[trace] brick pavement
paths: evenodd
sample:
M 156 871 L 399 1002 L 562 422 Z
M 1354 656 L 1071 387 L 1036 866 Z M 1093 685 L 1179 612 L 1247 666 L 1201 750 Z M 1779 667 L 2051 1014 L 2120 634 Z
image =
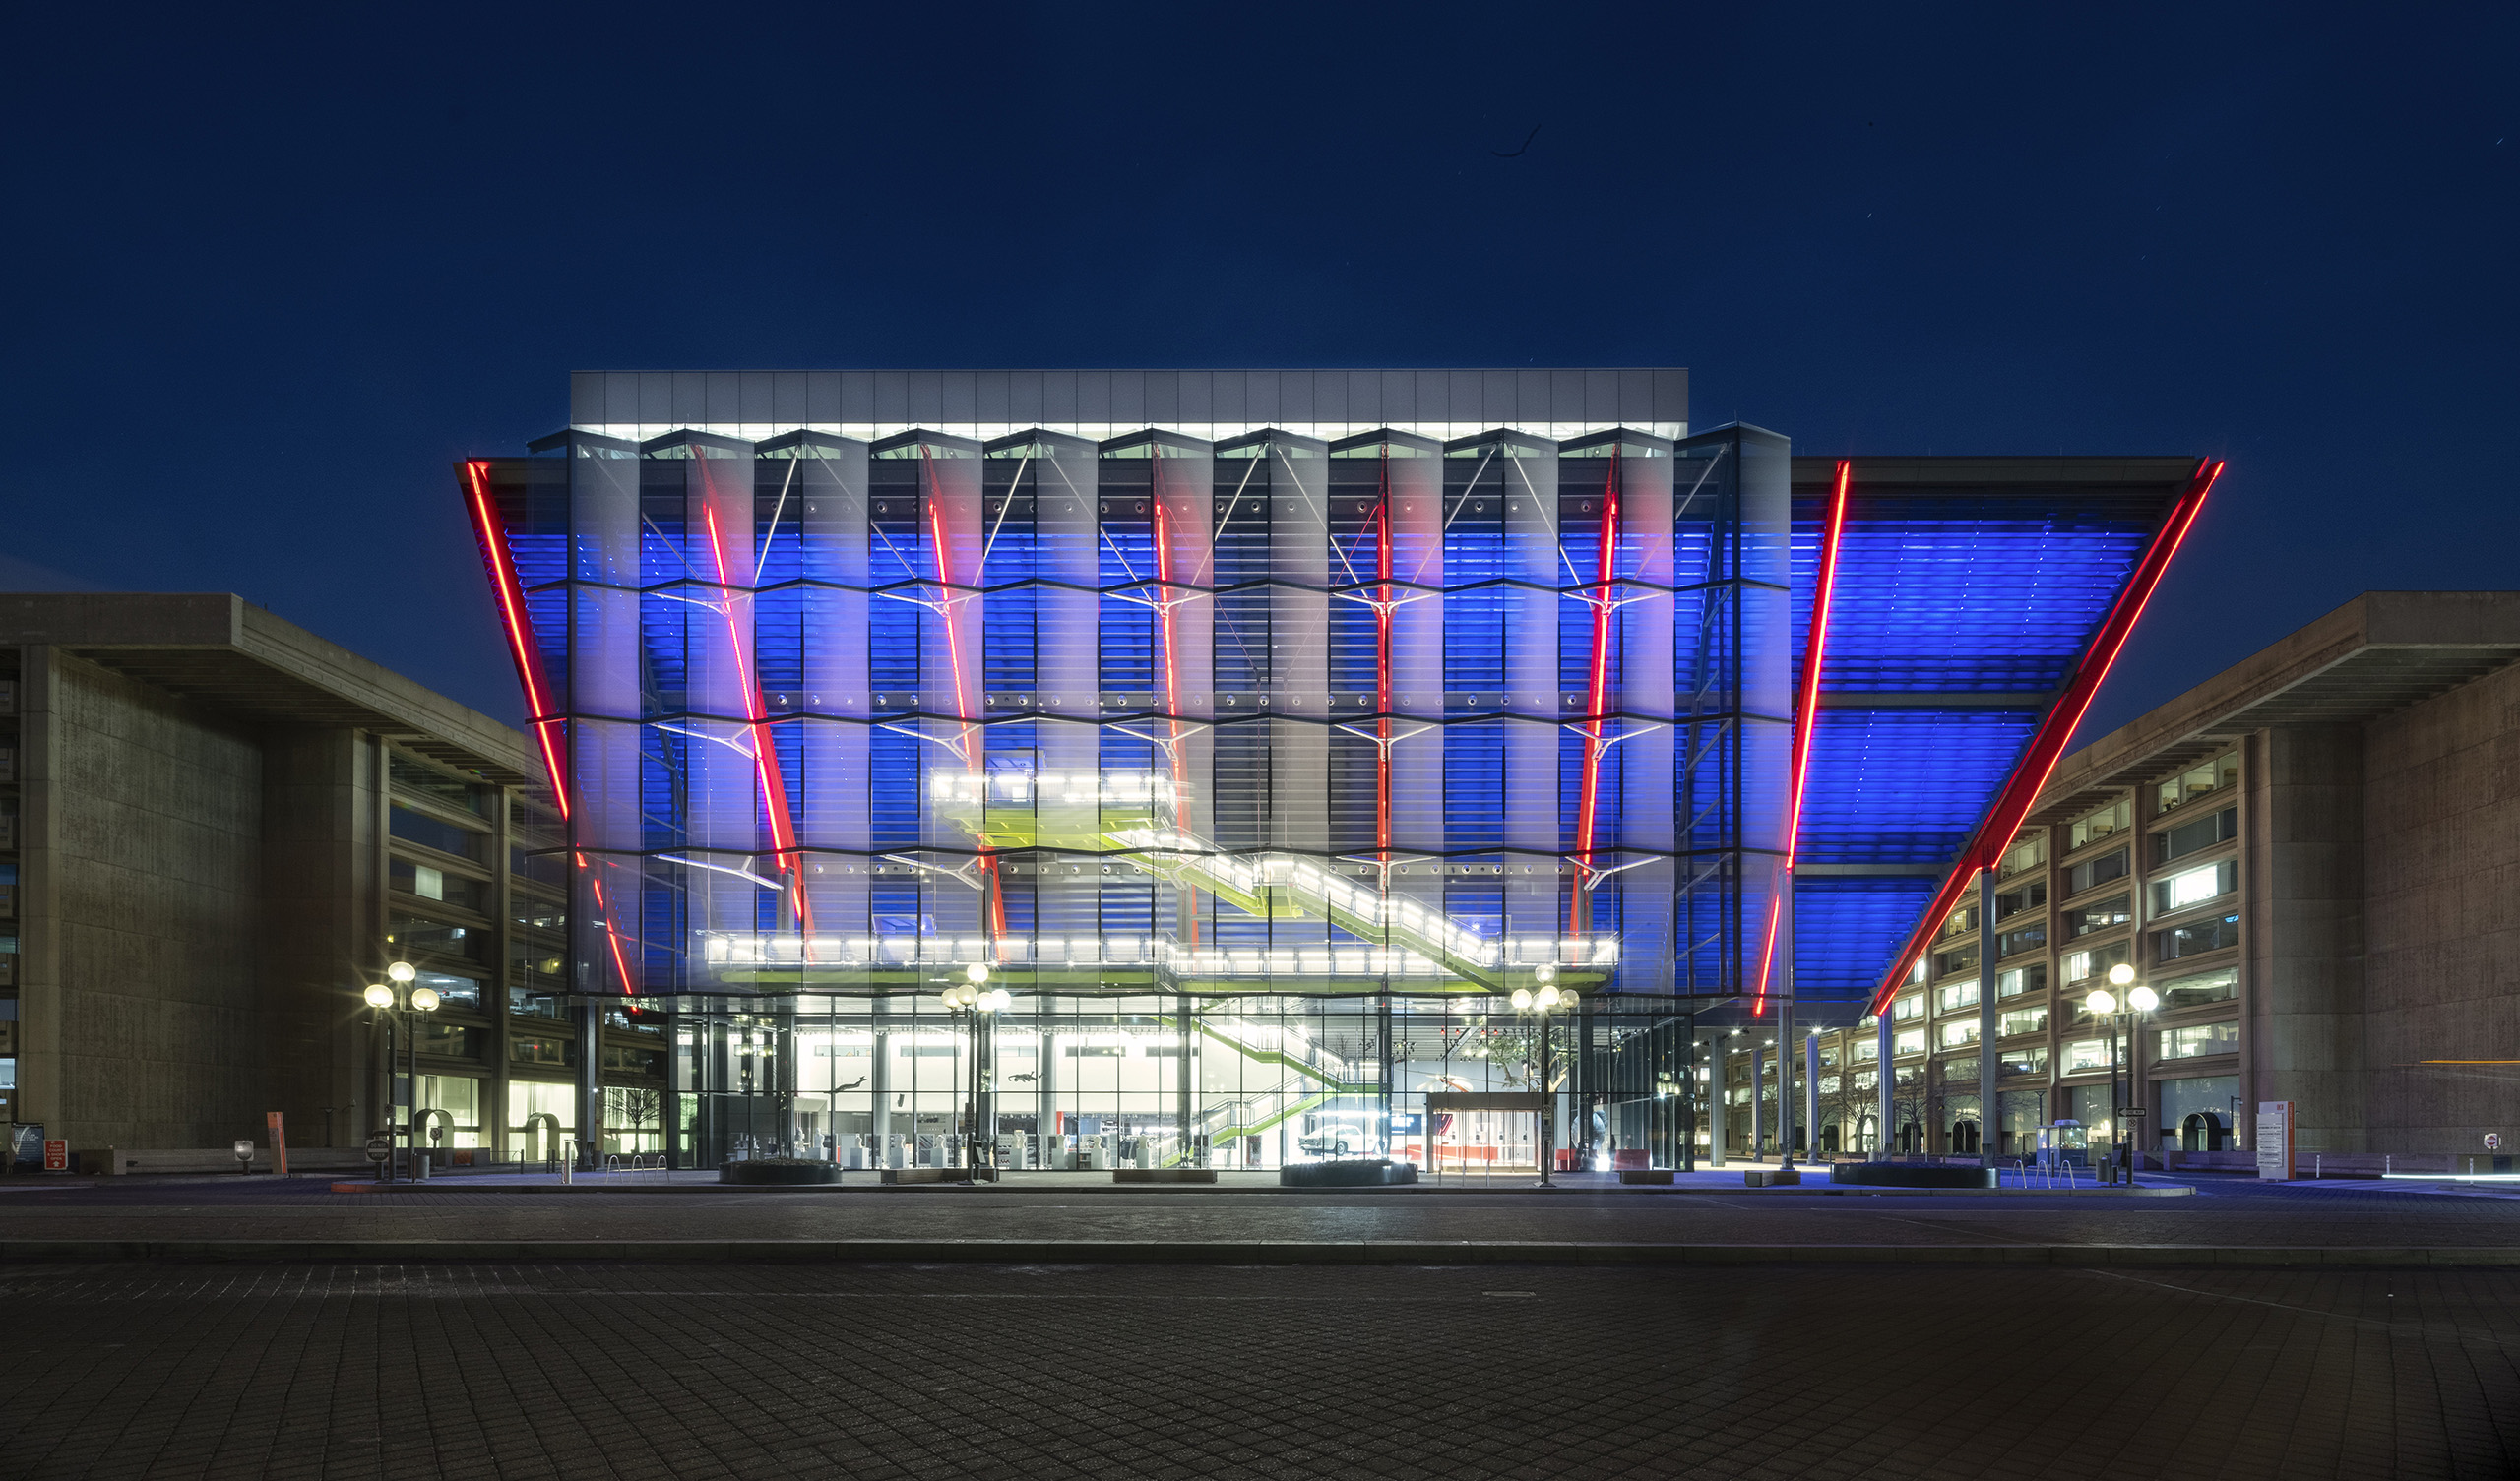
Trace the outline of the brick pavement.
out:
M 12 1345 L 12 1397 L 0 1420 L 0 1470 L 14 1478 L 692 1478 L 1435 1477 L 2504 1477 L 2520 1466 L 2520 1274 L 2476 1271 L 1645 1270 L 897 1266 L 441 1265 L 22 1266 L 0 1272 Z

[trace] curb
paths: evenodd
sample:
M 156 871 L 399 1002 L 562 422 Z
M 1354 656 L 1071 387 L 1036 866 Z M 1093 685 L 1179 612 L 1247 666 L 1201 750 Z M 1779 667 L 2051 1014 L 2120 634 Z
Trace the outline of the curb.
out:
M 1441 1196 L 1537 1196 L 1698 1197 L 2089 1198 L 2173 1198 L 2196 1196 L 2196 1188 L 2181 1185 L 2060 1189 L 1923 1189 L 1828 1184 L 1757 1188 L 1690 1186 L 1563 1187 L 1545 1192 L 1525 1186 L 1493 1189 L 1417 1186 L 1298 1188 L 1163 1184 L 966 1184 L 960 1183 L 752 1186 L 706 1183 L 614 1186 L 594 1182 L 467 1186 L 458 1179 L 436 1178 L 423 1183 L 332 1182 L 329 1192 L 344 1195 L 449 1193 L 531 1195 L 864 1194 L 970 1194 L 1036 1195 L 1053 1190 L 1061 1195 L 1136 1194 L 1162 1197 L 1317 1195 L 1324 1193 L 1405 1197 Z
M 866 1240 L 0 1240 L 0 1265 L 197 1261 L 407 1263 L 418 1261 L 528 1263 L 574 1261 L 683 1263 L 1306 1265 L 1458 1265 L 1503 1264 L 1601 1266 L 1808 1265 L 1975 1265 L 2081 1268 L 2125 1266 L 2520 1268 L 2520 1247 L 2285 1247 L 2069 1245 L 1938 1246 L 1380 1241 L 1206 1241 L 1194 1242 L 975 1240 L 940 1242 Z

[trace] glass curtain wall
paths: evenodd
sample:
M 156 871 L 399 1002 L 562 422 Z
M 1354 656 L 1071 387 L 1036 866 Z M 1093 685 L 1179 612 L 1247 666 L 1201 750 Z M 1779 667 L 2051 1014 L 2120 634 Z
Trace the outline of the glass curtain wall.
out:
M 1553 981 L 1606 1014 L 1737 995 L 1770 970 L 1790 739 L 1787 443 L 1747 427 L 1672 441 L 1619 428 L 1557 441 L 1507 428 L 1446 444 L 1393 430 L 1330 442 L 1277 429 L 1215 445 L 1155 428 L 1100 444 L 1040 430 L 981 443 L 938 429 L 867 443 L 808 431 L 753 442 L 688 431 L 638 444 L 573 431 L 536 446 L 548 456 L 471 464 L 493 576 L 522 657 L 536 735 L 565 778 L 572 992 L 669 1001 L 681 1015 L 662 1140 L 701 1159 L 865 1137 L 870 1157 L 977 1130 L 970 1038 L 936 997 L 977 965 L 1014 1000 L 994 1017 L 994 1126 L 1042 1138 L 1113 1135 L 1266 1166 L 1337 1132 L 1364 1084 L 1380 1118 L 1411 1094 L 1422 1036 L 1493 1012 L 1514 989 Z M 1622 1119 L 1591 1140 L 1651 1139 Z

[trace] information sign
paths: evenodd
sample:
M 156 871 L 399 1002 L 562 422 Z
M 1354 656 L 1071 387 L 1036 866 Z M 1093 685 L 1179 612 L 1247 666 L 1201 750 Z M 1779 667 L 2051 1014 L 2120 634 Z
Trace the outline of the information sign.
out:
M 43 1161 L 45 1172 L 67 1171 L 69 1164 L 68 1141 L 61 1139 L 46 1139 L 43 1143 Z
M 2264 1180 L 2290 1180 L 2293 1176 L 2294 1146 L 2294 1103 L 2289 1101 L 2257 1102 L 2255 1147 L 2258 1175 Z

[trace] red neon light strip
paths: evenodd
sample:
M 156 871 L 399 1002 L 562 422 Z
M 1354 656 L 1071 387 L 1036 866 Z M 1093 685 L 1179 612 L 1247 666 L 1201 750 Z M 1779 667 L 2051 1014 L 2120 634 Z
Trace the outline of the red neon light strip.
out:
M 1187 833 L 1191 829 L 1186 770 L 1179 755 L 1182 735 L 1171 577 L 1172 565 L 1167 518 L 1164 499 L 1162 454 L 1159 446 L 1153 474 L 1159 481 L 1153 502 L 1155 556 L 1159 586 L 1158 610 L 1165 667 L 1166 707 L 1173 745 L 1166 750 L 1173 776 L 1176 832 Z M 1189 922 L 1191 947 L 1195 949 L 1200 941 L 1195 886 L 1182 886 Z
M 1595 597 L 1587 711 L 1591 718 L 1581 778 L 1575 851 L 1578 859 L 1589 866 L 1594 844 L 1601 760 L 1605 752 L 1603 714 L 1606 698 L 1606 654 L 1610 634 L 1610 582 L 1614 572 L 1617 533 L 1619 452 L 1612 446 L 1598 542 L 1597 575 L 1601 586 Z M 1581 935 L 1584 921 L 1582 880 L 1579 875 L 1570 894 L 1568 935 Z
M 770 818 L 775 854 L 782 873 L 791 877 L 804 958 L 810 959 L 813 928 L 810 900 L 804 888 L 795 834 L 774 740 L 768 722 L 767 708 L 750 655 L 746 651 L 731 598 L 731 587 L 723 540 L 713 501 L 704 501 L 703 511 L 729 639 L 730 650 L 742 687 L 748 726 L 753 738 L 757 779 Z
M 503 621 L 532 713 L 530 717 L 544 756 L 553 796 L 565 826 L 572 814 L 564 747 L 559 732 L 560 718 L 552 712 L 548 682 L 532 632 L 520 582 L 506 546 L 499 534 L 487 488 L 487 463 L 472 460 L 464 464 L 474 530 L 500 603 Z M 588 870 L 594 897 L 624 993 L 636 993 L 638 984 L 631 976 L 599 877 L 596 876 L 583 852 L 572 852 L 577 867 Z
M 1798 851 L 1798 835 L 1826 645 L 1831 619 L 1837 559 L 1843 533 L 1851 477 L 1851 462 L 1841 459 L 1825 516 L 1812 609 L 1793 733 L 1787 849 L 1771 900 L 1753 1016 L 1763 1016 L 1781 918 L 1783 891 Z
M 1884 1012 L 1903 980 L 1978 871 L 1993 866 L 2020 827 L 2131 633 L 2170 563 L 2186 536 L 2226 463 L 2208 459 L 2200 463 L 2101 626 L 2059 699 L 2045 717 L 2015 769 L 1894 961 L 1869 1007 L 1874 1016 Z
M 956 718 L 964 722 L 965 761 L 968 772 L 980 772 L 979 757 L 972 744 L 972 712 L 961 658 L 959 600 L 947 591 L 953 581 L 947 532 L 942 524 L 942 502 L 934 472 L 932 452 L 922 443 L 921 463 L 928 475 L 927 505 L 932 544 L 956 698 Z M 990 879 L 989 898 L 994 940 L 1006 933 L 1002 883 L 993 854 L 983 845 L 979 850 L 978 869 Z

